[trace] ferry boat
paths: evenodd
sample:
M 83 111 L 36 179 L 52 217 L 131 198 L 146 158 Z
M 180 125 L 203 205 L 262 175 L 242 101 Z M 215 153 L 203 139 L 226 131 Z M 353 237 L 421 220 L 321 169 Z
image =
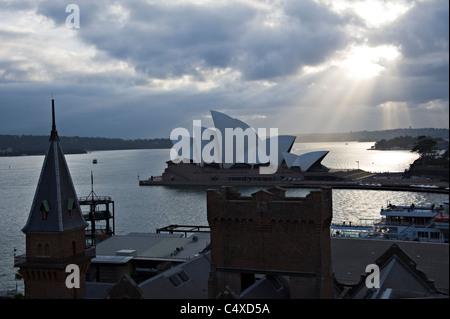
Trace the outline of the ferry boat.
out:
M 360 219 L 358 223 L 354 225 L 348 223 L 336 224 L 331 224 L 331 236 L 348 237 L 355 237 L 371 239 L 382 239 L 411 241 L 445 243 L 449 243 L 449 202 L 447 201 L 438 206 L 433 205 L 427 206 L 417 206 L 413 204 L 406 206 L 397 206 L 388 201 L 386 208 L 382 207 L 380 212 L 381 220 L 373 220 L 370 225 L 370 220 L 364 219 Z
M 412 204 L 408 206 L 396 206 L 388 202 L 387 207 L 381 209 L 380 214 L 382 217 L 380 222 L 374 224 L 376 232 L 381 232 L 386 239 L 403 240 L 407 241 L 411 240 L 415 241 L 438 242 L 448 242 L 449 236 L 449 225 L 448 220 L 449 216 L 448 201 L 438 206 L 433 205 L 429 206 L 416 206 Z

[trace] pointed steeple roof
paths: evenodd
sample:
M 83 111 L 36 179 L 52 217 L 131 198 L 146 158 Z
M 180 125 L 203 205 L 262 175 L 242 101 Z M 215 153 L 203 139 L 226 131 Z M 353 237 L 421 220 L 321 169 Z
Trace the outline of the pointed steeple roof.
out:
M 55 123 L 54 101 L 52 98 L 52 128 L 49 140 L 49 147 L 45 157 L 37 187 L 27 223 L 22 230 L 24 233 L 31 232 L 62 232 L 82 227 L 85 228 L 87 224 L 83 217 L 67 163 L 61 147 L 60 142 Z

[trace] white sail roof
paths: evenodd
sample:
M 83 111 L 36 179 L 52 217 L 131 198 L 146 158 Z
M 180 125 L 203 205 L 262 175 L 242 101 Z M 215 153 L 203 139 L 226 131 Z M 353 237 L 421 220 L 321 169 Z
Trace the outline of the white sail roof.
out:
M 310 152 L 302 155 L 298 155 L 290 153 L 296 137 L 289 135 L 283 135 L 271 136 L 268 138 L 258 136 L 257 131 L 241 120 L 235 119 L 221 112 L 210 110 L 214 124 L 214 128 L 207 128 L 201 127 L 199 136 L 192 136 L 188 133 L 183 135 L 178 140 L 172 139 L 172 143 L 177 144 L 184 138 L 189 138 L 189 141 L 183 146 L 190 147 L 188 151 L 181 152 L 180 148 L 178 148 L 178 161 L 192 161 L 201 166 L 210 162 L 221 163 L 222 168 L 229 168 L 238 163 L 242 163 L 251 165 L 256 164 L 264 164 L 273 152 L 277 152 L 277 161 L 276 165 L 279 167 L 284 160 L 288 167 L 300 167 L 302 171 L 306 171 L 317 162 L 323 159 L 329 151 Z M 227 137 L 231 132 L 233 141 L 227 141 Z M 237 141 L 240 134 L 244 141 Z M 272 146 L 278 148 L 272 150 Z
M 314 164 L 319 162 L 330 152 L 328 151 L 314 151 L 316 152 L 311 152 L 303 154 L 299 156 L 299 159 L 301 170 L 305 172 L 309 170 Z

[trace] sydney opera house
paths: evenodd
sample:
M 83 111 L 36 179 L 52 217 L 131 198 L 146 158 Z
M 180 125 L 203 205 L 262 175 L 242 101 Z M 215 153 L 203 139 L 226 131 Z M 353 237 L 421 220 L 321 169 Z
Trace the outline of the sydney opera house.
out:
M 299 155 L 291 153 L 296 137 L 288 135 L 280 135 L 272 136 L 272 130 L 266 137 L 258 134 L 261 130 L 257 131 L 242 121 L 216 111 L 211 111 L 212 119 L 214 124 L 214 128 L 194 127 L 192 134 L 183 129 L 170 135 L 173 145 L 170 159 L 162 176 L 152 177 L 147 181 L 141 181 L 140 185 L 231 185 L 255 185 L 323 178 L 329 170 L 320 163 L 329 151 L 316 151 Z M 231 135 L 231 143 L 229 139 Z

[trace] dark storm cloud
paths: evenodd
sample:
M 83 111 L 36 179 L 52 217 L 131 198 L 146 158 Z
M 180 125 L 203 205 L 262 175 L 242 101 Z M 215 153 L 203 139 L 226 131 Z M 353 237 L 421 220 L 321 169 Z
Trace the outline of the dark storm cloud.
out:
M 251 24 L 239 40 L 240 45 L 237 49 L 240 53 L 238 67 L 243 73 L 246 79 L 268 79 L 297 73 L 302 66 L 319 64 L 325 61 L 328 56 L 337 50 L 343 48 L 348 41 L 348 37 L 340 26 L 342 20 L 327 7 L 311 1 L 289 1 L 283 9 L 287 18 L 275 22 L 275 26 L 270 26 L 255 22 Z
M 11 0 L 8 0 L 0 2 L 0 10 L 3 11 L 13 11 L 15 12 L 23 10 L 28 10 L 34 8 L 34 6 L 33 1 L 27 0 L 19 1 Z
M 399 47 L 405 61 L 400 67 L 399 72 L 405 76 L 423 76 L 427 77 L 431 76 L 441 80 L 448 80 L 449 26 L 449 1 L 427 1 L 423 2 L 417 2 L 415 6 L 405 14 L 393 23 L 372 33 L 369 41 L 374 44 L 384 44 L 389 43 Z
M 289 19 L 272 27 L 264 24 L 266 12 L 243 3 L 234 2 L 213 6 L 200 6 L 189 4 L 171 6 L 162 2 L 151 4 L 140 1 L 128 1 L 121 3 L 128 15 L 127 20 L 123 23 L 116 21 L 109 11 L 109 2 L 95 1 L 80 4 L 82 27 L 79 31 L 79 36 L 85 43 L 93 45 L 113 57 L 130 62 L 136 70 L 152 77 L 161 79 L 188 75 L 200 78 L 199 68 L 205 69 L 230 67 L 240 71 L 245 79 L 257 80 L 289 75 L 297 72 L 301 66 L 323 62 L 328 55 L 346 44 L 346 37 L 339 25 L 342 21 L 326 7 L 310 1 L 302 1 L 301 6 L 292 1 L 286 9 Z M 52 19 L 58 24 L 63 24 L 65 16 L 61 14 L 61 5 L 55 5 L 55 1 L 44 1 L 39 6 L 38 12 Z
M 80 11 L 80 15 L 81 25 L 88 28 L 91 24 L 97 24 L 102 17 L 102 13 L 107 5 L 108 1 L 87 1 L 85 0 L 81 1 L 47 0 L 37 2 L 36 14 L 37 13 L 46 17 L 53 20 L 56 26 L 62 26 L 66 24 L 66 19 L 72 11 L 66 13 L 66 9 L 69 4 L 75 4 L 79 7 Z
M 147 96 L 134 95 L 110 87 L 98 85 L 80 85 L 68 87 L 64 85 L 59 85 L 54 84 L 12 84 L 0 86 L 0 105 L 3 113 L 0 119 L 1 134 L 29 134 L 46 135 L 51 127 L 51 97 L 55 99 L 56 109 L 57 127 L 61 136 L 72 136 L 125 137 L 167 137 L 174 126 L 168 126 L 168 122 L 176 120 L 184 124 L 182 119 L 175 116 L 184 110 L 186 96 L 178 93 L 156 95 L 151 98 Z
M 384 92 L 384 100 L 406 101 L 413 108 L 422 103 L 437 99 L 448 102 L 449 96 L 449 15 L 449 1 L 425 1 L 416 3 L 414 7 L 391 24 L 385 27 L 370 33 L 370 41 L 371 45 L 390 44 L 399 47 L 402 57 L 395 70 L 398 74 L 396 78 L 389 77 L 385 78 L 386 82 L 378 81 L 379 92 Z
M 96 1 L 80 4 L 82 27 L 79 31 L 79 36 L 85 43 L 94 45 L 98 49 L 107 53 L 112 57 L 130 62 L 139 71 L 156 78 L 166 78 L 175 77 L 187 74 L 192 75 L 198 75 L 197 66 L 216 67 L 225 67 L 229 64 L 237 37 L 244 32 L 247 21 L 254 14 L 247 6 L 238 4 L 207 8 L 191 5 L 169 6 L 162 2 L 158 5 L 139 1 L 128 1 L 121 3 L 129 15 L 123 23 L 115 20 L 115 16 L 111 15 L 109 2 Z M 57 23 L 64 23 L 61 16 L 61 11 L 56 8 L 53 0 L 41 3 L 39 12 L 51 18 Z
M 423 2 L 417 2 L 414 7 L 392 24 L 380 30 L 374 40 L 379 39 L 383 42 L 389 41 L 400 46 L 403 54 L 406 58 L 416 58 L 432 52 L 448 52 L 449 26 L 449 1 L 425 1 Z
M 320 108 L 323 125 L 338 103 L 328 97 L 348 97 L 344 77 L 336 77 L 337 83 L 331 82 L 329 74 L 344 75 L 333 59 L 350 47 L 362 44 L 372 47 L 394 45 L 401 53 L 393 70 L 388 68 L 373 80 L 372 94 L 365 101 L 348 98 L 348 105 L 365 103 L 372 113 L 375 106 L 391 101 L 406 102 L 410 108 L 433 101 L 448 105 L 448 1 L 411 2 L 414 6 L 394 22 L 378 28 L 368 28 L 363 19 L 351 10 L 337 13 L 319 1 L 308 0 L 262 1 L 212 1 L 203 6 L 183 1 L 80 1 L 43 0 L 39 1 L 0 1 L 0 13 L 7 13 L 13 27 L 0 29 L 0 85 L 1 133 L 46 134 L 51 92 L 57 100 L 59 126 L 62 135 L 129 137 L 167 137 L 171 129 L 182 126 L 189 128 L 193 119 L 208 116 L 211 109 L 224 111 L 234 117 L 257 118 L 279 118 L 281 125 L 287 121 L 282 114 L 297 119 L 290 132 L 309 125 L 309 118 L 319 116 L 314 113 Z M 79 5 L 81 28 L 75 30 L 65 29 L 66 7 L 70 2 Z M 34 31 L 22 26 L 14 27 L 15 20 L 22 21 L 24 13 L 37 12 Z M 374 120 L 361 120 L 353 123 L 340 123 L 343 130 L 357 130 L 373 124 Z M 319 67 L 316 73 L 301 72 L 304 66 Z M 342 92 L 334 92 L 333 84 L 342 88 Z M 39 31 L 40 19 L 46 29 Z M 75 62 L 69 61 L 72 54 Z

